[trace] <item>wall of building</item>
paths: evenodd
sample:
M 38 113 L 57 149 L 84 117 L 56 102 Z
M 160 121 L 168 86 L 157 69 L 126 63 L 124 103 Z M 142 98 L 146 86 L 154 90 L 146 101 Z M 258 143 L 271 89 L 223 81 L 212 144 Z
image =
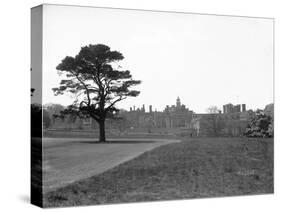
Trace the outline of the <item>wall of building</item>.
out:
M 120 119 L 113 119 L 107 120 L 105 125 L 106 129 L 110 129 L 120 131 L 140 131 L 149 133 L 156 132 L 170 133 L 176 129 L 184 129 L 186 132 L 196 134 L 196 131 L 192 123 L 196 119 L 198 123 L 197 123 L 200 129 L 199 136 L 238 136 L 242 134 L 247 125 L 254 115 L 254 111 L 244 111 L 247 105 L 236 105 L 228 104 L 223 106 L 223 113 L 211 114 L 197 114 L 187 108 L 185 105 L 181 104 L 180 100 L 178 97 L 175 105 L 168 106 L 162 111 L 153 111 L 151 105 L 149 106 L 149 110 L 145 112 L 145 104 L 141 108 L 131 107 L 129 111 L 121 110 L 119 114 Z M 85 130 L 98 129 L 99 127 L 97 122 L 91 118 L 85 119 L 67 117 L 64 119 L 53 119 L 52 128 L 55 129 L 65 129 L 69 130 L 76 129 Z

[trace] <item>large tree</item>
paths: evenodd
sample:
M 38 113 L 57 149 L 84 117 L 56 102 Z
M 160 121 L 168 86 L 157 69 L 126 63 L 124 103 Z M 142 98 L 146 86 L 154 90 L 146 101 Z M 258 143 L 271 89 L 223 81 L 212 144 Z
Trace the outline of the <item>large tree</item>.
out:
M 124 59 L 123 55 L 117 51 L 111 51 L 110 47 L 102 44 L 83 46 L 79 53 L 74 57 L 66 56 L 57 67 L 60 73 L 66 77 L 65 79 L 61 80 L 59 87 L 53 89 L 55 95 L 61 95 L 67 93 L 71 93 L 75 98 L 73 104 L 66 109 L 65 113 L 69 113 L 84 117 L 92 117 L 99 125 L 99 142 L 106 142 L 105 133 L 105 120 L 108 118 L 113 116 L 118 110 L 115 104 L 129 97 L 134 97 L 138 96 L 140 92 L 136 90 L 132 90 L 131 87 L 140 84 L 141 81 L 132 79 L 132 76 L 129 70 L 121 70 L 121 66 L 116 63 Z

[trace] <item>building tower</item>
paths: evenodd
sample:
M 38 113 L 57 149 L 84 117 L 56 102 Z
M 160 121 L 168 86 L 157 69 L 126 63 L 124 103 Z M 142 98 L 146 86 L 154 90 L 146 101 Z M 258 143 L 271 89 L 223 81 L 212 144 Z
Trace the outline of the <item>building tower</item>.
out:
M 145 112 L 145 105 L 143 104 L 142 108 L 142 112 Z
M 181 104 L 180 99 L 181 98 L 177 97 L 176 102 L 176 107 L 179 108 L 180 108 Z
M 152 105 L 149 105 L 149 113 L 152 113 Z
M 246 112 L 246 104 L 242 104 L 242 112 Z

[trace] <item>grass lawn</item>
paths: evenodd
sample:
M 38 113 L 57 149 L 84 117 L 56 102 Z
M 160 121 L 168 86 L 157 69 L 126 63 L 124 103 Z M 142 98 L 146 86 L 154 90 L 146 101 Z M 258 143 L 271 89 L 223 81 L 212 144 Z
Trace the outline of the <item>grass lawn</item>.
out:
M 178 142 L 181 140 L 169 139 L 157 139 L 153 138 L 147 139 L 136 139 L 132 140 L 128 138 L 118 139 L 110 139 L 105 143 L 100 143 L 96 142 L 91 138 L 78 138 L 74 139 L 64 138 L 43 138 L 43 190 L 44 194 L 65 186 L 69 184 L 104 172 L 116 166 L 132 159 L 140 155 L 145 152 L 166 144 L 174 142 Z
M 164 146 L 159 147 L 145 153 L 134 159 L 117 166 L 101 174 L 76 182 L 52 192 L 45 194 L 44 199 L 44 206 L 49 207 L 115 203 L 126 202 L 148 201 L 206 197 L 226 196 L 273 193 L 273 139 L 257 139 L 237 138 L 186 138 L 180 143 L 169 144 Z

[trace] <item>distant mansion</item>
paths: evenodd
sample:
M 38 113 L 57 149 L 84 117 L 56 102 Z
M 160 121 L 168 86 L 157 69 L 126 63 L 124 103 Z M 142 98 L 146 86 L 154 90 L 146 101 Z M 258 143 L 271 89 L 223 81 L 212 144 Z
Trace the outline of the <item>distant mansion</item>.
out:
M 239 105 L 227 104 L 223 106 L 223 112 L 219 111 L 216 113 L 207 113 L 199 114 L 194 112 L 181 103 L 179 96 L 176 100 L 176 104 L 171 106 L 167 105 L 163 111 L 153 111 L 152 105 L 149 105 L 149 110 L 145 111 L 145 104 L 140 108 L 136 108 L 135 106 L 131 107 L 129 111 L 121 110 L 118 115 L 121 118 L 107 120 L 106 125 L 107 130 L 115 130 L 125 132 L 139 131 L 149 133 L 168 133 L 173 132 L 190 134 L 190 136 L 197 135 L 215 135 L 236 136 L 243 133 L 250 119 L 254 116 L 254 112 L 251 110 L 246 110 L 246 104 Z M 98 129 L 97 123 L 92 119 L 80 119 L 78 118 L 74 120 L 70 120 L 66 119 L 62 120 L 54 119 L 52 125 L 51 129 L 60 129 L 64 128 L 85 130 Z
M 181 104 L 180 98 L 178 97 L 176 101 L 176 105 L 169 106 L 167 105 L 165 109 L 163 111 L 159 112 L 155 110 L 154 112 L 152 109 L 152 105 L 149 105 L 149 110 L 147 113 L 145 110 L 145 105 L 144 105 L 140 108 L 135 109 L 135 107 L 131 108 L 130 107 L 130 111 L 123 111 L 121 114 L 131 123 L 131 127 L 142 128 L 146 127 L 151 125 L 152 127 L 159 128 L 169 128 L 188 127 L 192 119 L 194 112 L 188 109 L 185 105 Z
M 215 114 L 207 113 L 199 114 L 194 112 L 181 103 L 180 98 L 178 97 L 175 105 L 167 106 L 164 110 L 160 112 L 152 110 L 152 106 L 150 104 L 148 113 L 145 110 L 145 105 L 142 106 L 142 108 L 130 108 L 130 111 L 124 111 L 121 113 L 130 124 L 130 127 L 137 128 L 147 128 L 152 129 L 156 128 L 169 129 L 181 129 L 180 132 L 193 133 L 196 135 L 215 135 L 215 134 L 236 136 L 242 133 L 246 127 L 250 119 L 254 116 L 254 112 L 251 110 L 246 110 L 246 104 L 238 105 L 229 104 L 223 105 L 223 114 L 220 110 Z

